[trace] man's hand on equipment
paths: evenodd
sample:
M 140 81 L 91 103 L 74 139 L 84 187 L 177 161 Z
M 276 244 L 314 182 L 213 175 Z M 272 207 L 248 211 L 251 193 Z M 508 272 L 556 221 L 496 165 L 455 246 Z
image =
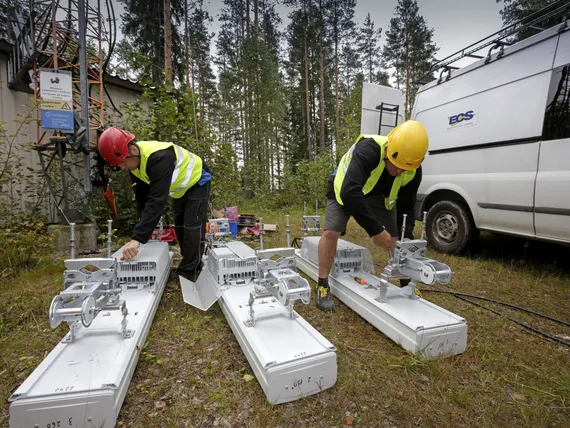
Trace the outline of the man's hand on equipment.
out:
M 139 245 L 140 247 L 140 242 L 139 242 L 135 240 L 131 240 L 124 246 L 122 254 L 121 260 L 130 260 L 135 257 L 138 253 Z
M 390 233 L 388 231 L 384 230 L 384 231 L 378 234 L 373 236 L 373 241 L 375 245 L 380 247 L 387 251 L 391 250 L 392 241 Z

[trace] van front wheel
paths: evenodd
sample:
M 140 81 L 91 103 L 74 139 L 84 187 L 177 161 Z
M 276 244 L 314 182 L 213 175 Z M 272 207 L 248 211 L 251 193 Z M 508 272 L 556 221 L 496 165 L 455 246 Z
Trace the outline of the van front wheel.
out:
M 429 243 L 437 250 L 451 254 L 456 254 L 462 252 L 470 243 L 475 236 L 477 236 L 475 226 L 468 210 L 460 203 L 453 201 L 440 201 L 433 205 L 428 212 L 426 229 Z

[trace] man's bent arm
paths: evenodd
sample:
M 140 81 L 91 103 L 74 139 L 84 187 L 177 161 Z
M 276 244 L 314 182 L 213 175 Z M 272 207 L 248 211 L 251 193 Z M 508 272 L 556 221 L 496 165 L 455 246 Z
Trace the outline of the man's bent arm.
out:
M 170 185 L 175 167 L 176 159 L 173 149 L 171 148 L 158 151 L 149 156 L 146 169 L 150 182 L 149 191 L 140 220 L 133 230 L 132 239 L 136 240 L 144 244 L 148 241 L 162 214 L 163 214 L 169 194 Z
M 345 175 L 341 190 L 341 198 L 345 206 L 358 224 L 368 233 L 370 237 L 379 234 L 385 230 L 384 225 L 379 222 L 374 215 L 366 200 L 362 190 L 372 171 L 377 168 L 380 161 L 380 148 L 374 140 L 370 139 L 366 139 L 359 142 L 355 147 L 351 161 Z
M 413 234 L 415 223 L 415 204 L 417 196 L 417 192 L 422 179 L 422 171 L 421 166 L 416 171 L 414 178 L 407 184 L 401 187 L 397 201 L 397 217 L 398 231 L 400 234 L 403 220 L 403 214 L 407 214 L 406 221 L 406 226 L 404 234 L 404 238 L 415 239 Z

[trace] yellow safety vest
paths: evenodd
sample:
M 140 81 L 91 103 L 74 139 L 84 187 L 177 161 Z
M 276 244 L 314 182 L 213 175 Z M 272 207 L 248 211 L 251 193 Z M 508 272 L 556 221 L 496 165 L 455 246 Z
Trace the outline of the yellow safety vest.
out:
M 365 135 L 361 134 L 356 141 L 341 159 L 337 169 L 334 181 L 334 190 L 337 202 L 342 205 L 344 205 L 340 195 L 343 182 L 346 172 L 351 161 L 353 152 L 357 143 L 364 138 L 372 138 L 380 147 L 380 161 L 377 167 L 372 171 L 370 176 L 362 188 L 364 195 L 368 194 L 375 186 L 380 178 L 385 167 L 384 154 L 388 139 L 384 136 L 374 135 Z M 391 210 L 395 205 L 398 195 L 400 187 L 405 185 L 411 181 L 414 177 L 416 172 L 414 169 L 410 171 L 405 171 L 395 178 L 389 195 L 385 200 L 385 206 L 387 210 Z
M 185 192 L 200 180 L 202 173 L 202 159 L 196 155 L 170 142 L 148 141 L 140 141 L 136 143 L 139 149 L 141 158 L 139 168 L 131 171 L 133 174 L 144 182 L 150 185 L 150 180 L 146 171 L 147 162 L 150 155 L 157 151 L 165 149 L 174 146 L 176 157 L 176 162 L 175 169 L 173 173 L 169 191 L 170 196 L 177 199 L 183 196 Z

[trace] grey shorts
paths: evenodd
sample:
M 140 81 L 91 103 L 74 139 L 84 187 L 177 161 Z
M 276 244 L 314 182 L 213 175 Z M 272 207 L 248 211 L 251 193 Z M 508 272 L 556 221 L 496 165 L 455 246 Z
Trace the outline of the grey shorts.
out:
M 351 216 L 345 208 L 334 199 L 328 199 L 326 209 L 324 230 L 332 230 L 341 233 L 342 236 L 346 234 L 346 226 Z M 397 222 L 397 213 L 396 209 L 390 210 L 386 210 L 384 199 L 380 196 L 371 196 L 366 199 L 376 218 L 386 229 L 390 233 L 392 237 L 398 237 Z

